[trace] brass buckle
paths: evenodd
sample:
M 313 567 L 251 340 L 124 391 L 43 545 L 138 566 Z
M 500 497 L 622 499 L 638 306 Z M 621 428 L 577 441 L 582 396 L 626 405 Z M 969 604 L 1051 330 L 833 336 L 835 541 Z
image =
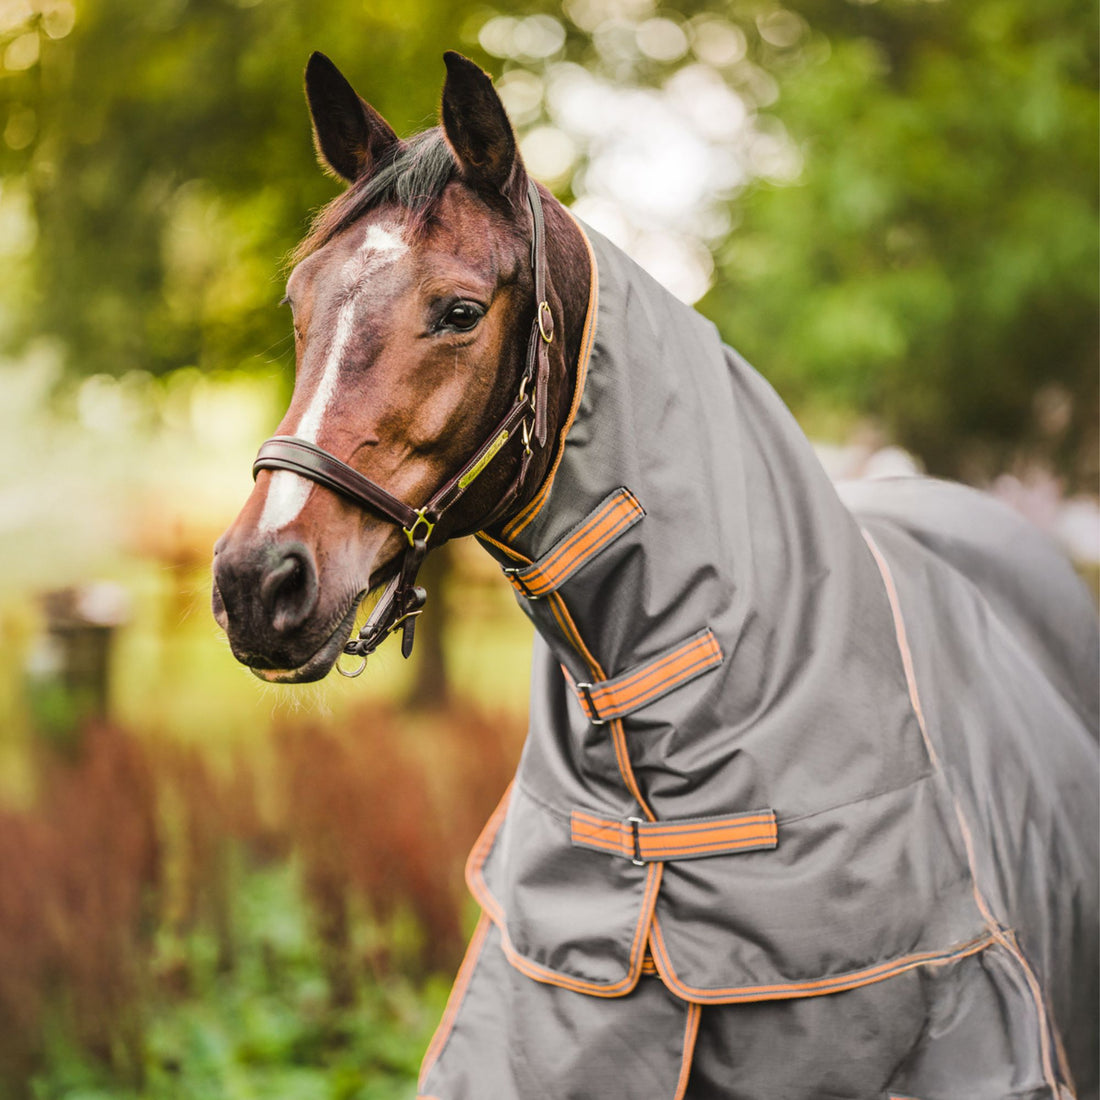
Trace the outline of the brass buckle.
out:
M 395 618 L 387 633 L 394 631 L 408 620 L 413 619 L 421 615 L 424 607 L 420 607 L 406 612 Z
M 541 337 L 545 343 L 549 344 L 553 341 L 554 331 L 553 319 L 549 304 L 545 300 L 538 303 L 538 326 Z
M 424 530 L 422 538 L 425 543 L 429 540 L 436 523 L 428 520 L 425 514 L 427 506 L 416 511 L 416 518 L 410 527 L 403 527 L 402 529 L 408 540 L 410 546 L 415 546 L 418 532 L 423 524 Z

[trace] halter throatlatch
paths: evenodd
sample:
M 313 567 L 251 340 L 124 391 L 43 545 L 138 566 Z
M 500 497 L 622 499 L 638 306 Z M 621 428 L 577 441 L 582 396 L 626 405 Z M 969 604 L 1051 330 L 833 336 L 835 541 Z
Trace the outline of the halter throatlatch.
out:
M 400 525 L 408 543 L 398 571 L 389 582 L 357 637 L 345 644 L 344 653 L 367 658 L 393 630 L 402 627 L 402 655 L 407 658 L 412 652 L 416 616 L 421 615 L 428 593 L 415 582 L 435 527 L 519 429 L 522 435 L 523 451 L 517 476 L 494 510 L 493 517 L 501 515 L 518 495 L 525 481 L 533 455 L 531 440 L 541 449 L 547 438 L 548 347 L 554 337 L 554 321 L 546 296 L 545 230 L 541 203 L 535 183 L 529 180 L 528 199 L 533 221 L 531 260 L 534 278 L 536 310 L 527 347 L 524 372 L 514 404 L 474 454 L 420 509 L 415 509 L 316 444 L 293 436 L 273 436 L 262 445 L 253 466 L 253 478 L 262 470 L 284 470 L 303 476 Z M 363 666 L 345 675 L 358 675 Z

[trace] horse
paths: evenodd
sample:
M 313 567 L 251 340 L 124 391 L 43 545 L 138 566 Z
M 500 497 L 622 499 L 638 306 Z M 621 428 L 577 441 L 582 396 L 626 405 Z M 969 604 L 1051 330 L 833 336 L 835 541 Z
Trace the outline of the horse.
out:
M 974 489 L 917 477 L 835 488 L 780 398 L 701 316 L 680 303 L 528 176 L 493 81 L 472 61 L 448 52 L 439 126 L 403 141 L 323 54 L 309 58 L 305 88 L 320 162 L 349 186 L 317 215 L 286 284 L 296 341 L 296 382 L 286 415 L 255 461 L 253 493 L 215 548 L 213 609 L 237 659 L 269 683 L 314 681 L 399 633 L 407 656 L 427 593 L 415 582 L 424 554 L 449 539 L 473 533 L 496 561 L 536 630 L 528 736 L 515 780 L 470 855 L 465 875 L 482 914 L 419 1078 L 422 1099 L 847 1100 L 1060 1100 L 1097 1095 L 1097 621 L 1088 593 L 1047 538 Z M 351 637 L 359 603 L 370 591 L 382 594 L 358 636 Z

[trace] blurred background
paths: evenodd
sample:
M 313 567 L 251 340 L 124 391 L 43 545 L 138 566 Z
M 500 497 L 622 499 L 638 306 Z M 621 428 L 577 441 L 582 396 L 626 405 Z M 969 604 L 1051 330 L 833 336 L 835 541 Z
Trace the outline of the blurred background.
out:
M 287 254 L 336 185 L 317 171 L 300 81 L 309 51 L 326 51 L 402 135 L 435 123 L 445 48 L 459 48 L 496 76 L 531 172 L 680 296 L 706 312 L 791 404 L 836 477 L 923 470 L 985 486 L 1028 514 L 1065 544 L 1095 588 L 1100 531 L 1097 508 L 1097 10 L 1091 0 L 678 0 L 457 3 L 447 0 L 0 0 L 0 1098 L 265 1097 L 358 1100 L 408 1097 L 474 914 L 461 886 L 461 861 L 515 766 L 524 727 L 528 630 L 487 558 L 466 544 L 430 558 L 432 596 L 412 663 L 385 646 L 363 678 L 302 689 L 267 688 L 235 663 L 208 613 L 210 547 L 249 492 L 251 458 L 282 415 L 294 373 L 289 317 L 280 307 Z

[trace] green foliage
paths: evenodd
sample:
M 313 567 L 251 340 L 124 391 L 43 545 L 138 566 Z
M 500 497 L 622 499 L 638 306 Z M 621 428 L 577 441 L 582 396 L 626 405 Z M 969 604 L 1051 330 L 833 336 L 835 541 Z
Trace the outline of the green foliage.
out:
M 688 65 L 710 65 L 745 102 L 754 131 L 792 137 L 804 167 L 794 182 L 750 182 L 729 196 L 732 229 L 713 239 L 719 281 L 701 305 L 798 410 L 826 420 L 840 410 L 873 417 L 937 471 L 982 479 L 1023 455 L 1060 468 L 1090 485 L 1097 477 L 1097 31 L 1095 6 L 1080 0 L 791 0 L 789 10 L 762 0 L 737 0 L 717 9 L 689 0 L 662 9 L 647 0 L 511 0 L 496 10 L 420 0 L 399 4 L 287 0 L 36 0 L 1 15 L 0 144 L 0 249 L 11 276 L 0 315 L 0 337 L 10 345 L 45 333 L 61 338 L 69 373 L 257 368 L 289 353 L 279 266 L 313 210 L 336 191 L 313 161 L 298 74 L 310 49 L 330 52 L 402 134 L 435 122 L 444 49 L 457 47 L 499 71 L 478 44 L 478 33 L 495 14 L 554 13 L 561 42 L 546 55 L 511 54 L 503 69 L 527 66 L 542 79 L 562 60 L 578 61 L 613 81 L 660 89 Z M 633 34 L 654 15 L 683 30 L 681 53 L 640 52 Z M 744 42 L 741 61 L 716 62 L 704 39 L 717 24 Z M 583 146 L 579 174 L 556 180 L 563 197 L 583 193 Z M 546 121 L 547 107 L 536 105 L 520 129 Z
M 447 984 L 438 979 L 417 992 L 397 981 L 368 987 L 353 1008 L 337 1008 L 329 1001 L 318 947 L 310 932 L 291 864 L 250 871 L 239 879 L 235 893 L 240 951 L 235 967 L 226 974 L 216 966 L 217 947 L 205 930 L 194 931 L 185 944 L 161 943 L 161 966 L 182 948 L 188 954 L 190 979 L 187 990 L 173 992 L 166 981 L 150 1002 L 142 1085 L 127 1085 L 103 1063 L 90 1060 L 62 1031 L 52 1032 L 44 1070 L 33 1079 L 30 1095 L 36 1100 L 203 1100 L 213 1097 L 236 1100 L 270 1097 L 293 1100 L 405 1100 L 413 1094 L 420 1058 L 443 1008 Z
M 49 331 L 67 344 L 71 369 L 79 373 L 167 370 L 191 364 L 207 368 L 233 368 L 286 349 L 287 318 L 275 307 L 282 294 L 280 262 L 302 233 L 309 211 L 334 195 L 336 187 L 318 172 L 299 78 L 310 49 L 327 50 L 368 82 L 377 104 L 398 127 L 408 131 L 434 119 L 443 69 L 440 54 L 464 40 L 462 8 L 435 0 L 390 4 L 305 3 L 300 0 L 150 0 L 82 0 L 70 33 L 55 42 L 43 14 L 11 30 L 8 36 L 38 35 L 39 62 L 24 71 L 8 72 L 0 83 L 0 111 L 35 136 L 21 149 L 5 148 L 0 168 L 9 177 L 23 176 L 29 186 L 38 230 L 34 264 L 35 306 L 23 319 L 21 336 Z
M 824 402 L 879 416 L 899 441 L 919 453 L 933 472 L 988 478 L 1022 450 L 1091 481 L 1096 475 L 1097 335 L 1097 125 L 1095 8 L 1072 0 L 1035 5 L 1019 0 L 924 3 L 888 0 L 862 8 L 806 1 L 796 6 L 828 39 L 783 77 L 776 112 L 803 148 L 805 169 L 797 187 L 756 186 L 737 203 L 742 222 L 719 253 L 722 278 L 703 306 L 795 406 Z

